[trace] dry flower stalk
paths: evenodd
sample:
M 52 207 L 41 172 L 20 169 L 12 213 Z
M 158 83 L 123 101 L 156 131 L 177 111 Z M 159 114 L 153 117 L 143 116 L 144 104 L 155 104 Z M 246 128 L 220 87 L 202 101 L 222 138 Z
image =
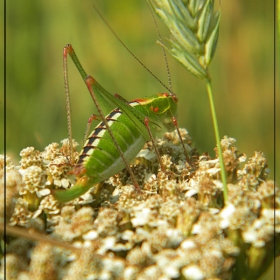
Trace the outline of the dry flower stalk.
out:
M 186 161 L 176 132 L 166 133 L 163 139 L 158 139 L 157 144 L 167 173 L 158 170 L 157 161 L 151 143 L 147 143 L 131 166 L 143 191 L 142 195 L 136 193 L 126 170 L 95 186 L 82 196 L 66 204 L 60 204 L 52 197 L 52 190 L 56 188 L 70 188 L 76 179 L 68 173 L 71 169 L 68 160 L 68 141 L 62 141 L 62 147 L 53 142 L 41 153 L 30 146 L 21 152 L 20 166 L 14 166 L 9 159 L 6 167 L 7 177 L 7 193 L 10 192 L 7 201 L 7 218 L 10 226 L 29 234 L 34 243 L 21 237 L 8 238 L 6 259 L 8 279 L 116 279 L 240 279 L 240 274 L 245 279 L 255 279 L 266 269 L 273 259 L 272 250 L 274 233 L 278 241 L 280 234 L 280 190 L 267 176 L 267 163 L 263 154 L 258 152 L 246 162 L 246 156 L 238 152 L 233 138 L 225 137 L 221 142 L 229 183 L 228 203 L 224 207 L 219 162 L 218 158 L 210 158 L 208 154 L 199 155 L 191 146 L 191 140 L 185 129 L 181 130 L 186 146 L 191 152 L 191 168 Z M 52 238 L 57 242 L 69 244 L 69 249 L 47 241 Z M 81 250 L 82 254 L 72 249 L 71 245 Z M 3 190 L 3 177 L 0 178 Z M 3 157 L 0 163 L 3 169 Z M 3 261 L 1 271 L 3 277 Z

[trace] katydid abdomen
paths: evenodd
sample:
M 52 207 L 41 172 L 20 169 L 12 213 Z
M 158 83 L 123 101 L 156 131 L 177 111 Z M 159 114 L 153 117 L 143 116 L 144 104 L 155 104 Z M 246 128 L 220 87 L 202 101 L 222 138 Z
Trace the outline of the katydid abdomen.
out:
M 96 182 L 102 181 L 117 173 L 123 169 L 125 165 L 112 139 L 105 126 L 104 122 L 101 122 L 94 130 L 88 138 L 78 159 L 77 166 L 82 165 L 86 170 L 85 175 L 96 178 Z M 143 146 L 146 141 L 141 134 L 135 127 L 135 124 L 124 114 L 117 108 L 110 113 L 106 118 L 107 122 L 111 129 L 115 138 L 125 157 L 127 162 L 131 162 L 135 157 Z

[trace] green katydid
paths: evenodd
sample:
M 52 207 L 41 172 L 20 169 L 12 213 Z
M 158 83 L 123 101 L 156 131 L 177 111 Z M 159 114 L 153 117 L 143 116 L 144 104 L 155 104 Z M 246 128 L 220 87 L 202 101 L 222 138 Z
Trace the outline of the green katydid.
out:
M 184 145 L 177 124 L 177 105 L 178 99 L 174 93 L 167 93 L 157 94 L 150 97 L 135 99 L 129 102 L 118 95 L 112 95 L 107 91 L 92 77 L 87 75 L 79 61 L 70 43 L 64 49 L 64 72 L 68 121 L 69 142 L 71 146 L 72 140 L 70 106 L 70 102 L 67 72 L 67 57 L 70 56 L 75 65 L 86 84 L 99 114 L 97 118 L 102 120 L 87 138 L 77 161 L 72 172 L 78 177 L 76 184 L 69 189 L 65 190 L 55 190 L 53 193 L 56 199 L 61 202 L 67 202 L 81 196 L 96 184 L 103 181 L 119 172 L 126 167 L 130 174 L 135 187 L 138 191 L 140 190 L 135 179 L 129 164 L 137 155 L 147 141 L 152 140 L 155 150 L 160 162 L 160 157 L 155 144 L 156 133 L 162 129 L 162 124 L 169 132 L 176 127 L 180 137 L 183 147 Z M 185 147 L 184 148 L 187 159 L 188 157 Z M 138 61 L 138 58 L 133 55 Z

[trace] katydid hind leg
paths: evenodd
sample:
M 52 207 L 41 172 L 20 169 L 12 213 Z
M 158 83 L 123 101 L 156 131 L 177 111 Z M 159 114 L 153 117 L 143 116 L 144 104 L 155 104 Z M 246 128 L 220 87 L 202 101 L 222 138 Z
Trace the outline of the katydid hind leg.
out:
M 65 86 L 68 122 L 68 132 L 70 145 L 72 144 L 71 116 L 70 97 L 67 59 L 69 54 L 81 76 L 84 80 L 87 86 L 96 107 L 99 113 L 99 116 L 94 115 L 90 117 L 87 125 L 86 134 L 88 133 L 91 122 L 95 119 L 103 121 L 109 134 L 123 161 L 130 175 L 136 190 L 140 191 L 140 189 L 128 161 L 124 155 L 109 126 L 105 116 L 114 109 L 113 104 L 119 107 L 134 123 L 144 137 L 146 139 L 150 138 L 144 124 L 144 117 L 142 113 L 132 108 L 124 98 L 118 95 L 114 96 L 110 94 L 92 77 L 87 75 L 80 62 L 72 46 L 69 43 L 64 49 L 63 55 L 64 67 Z M 84 171 L 79 170 L 86 170 L 85 167 L 77 165 L 74 169 L 78 172 L 74 172 L 78 178 L 77 182 L 71 189 L 65 190 L 58 190 L 54 191 L 54 194 L 57 199 L 62 202 L 66 202 L 80 196 L 88 190 L 94 183 L 96 179 L 90 178 L 85 178 L 88 176 L 83 174 Z M 73 152 L 73 148 L 70 147 L 70 156 Z M 73 162 L 73 156 L 71 156 L 71 162 Z

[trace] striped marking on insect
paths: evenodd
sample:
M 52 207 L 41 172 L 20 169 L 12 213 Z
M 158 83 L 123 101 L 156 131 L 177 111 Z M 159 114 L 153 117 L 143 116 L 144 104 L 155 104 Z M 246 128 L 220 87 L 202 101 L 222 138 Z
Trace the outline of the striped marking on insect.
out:
M 79 61 L 71 45 L 67 45 L 64 49 L 64 71 L 67 113 L 68 117 L 69 143 L 72 144 L 72 133 L 69 124 L 71 124 L 71 113 L 68 81 L 67 58 L 70 56 L 86 85 L 88 89 L 99 114 L 95 119 L 101 119 L 101 121 L 88 137 L 76 163 L 72 171 L 77 177 L 77 183 L 69 189 L 65 190 L 55 190 L 53 193 L 56 199 L 61 202 L 66 202 L 78 197 L 83 194 L 96 184 L 104 180 L 126 168 L 130 174 L 132 180 L 136 190 L 140 191 L 138 184 L 132 171 L 129 163 L 134 159 L 147 141 L 151 140 L 155 149 L 161 168 L 164 169 L 161 163 L 160 155 L 156 147 L 155 139 L 157 132 L 162 130 L 164 126 L 169 132 L 176 127 L 178 132 L 177 119 L 177 105 L 178 99 L 174 93 L 163 93 L 144 98 L 135 99 L 129 102 L 117 94 L 113 95 L 106 90 L 92 77 L 87 75 Z M 187 157 L 188 157 L 182 138 L 180 138 Z

